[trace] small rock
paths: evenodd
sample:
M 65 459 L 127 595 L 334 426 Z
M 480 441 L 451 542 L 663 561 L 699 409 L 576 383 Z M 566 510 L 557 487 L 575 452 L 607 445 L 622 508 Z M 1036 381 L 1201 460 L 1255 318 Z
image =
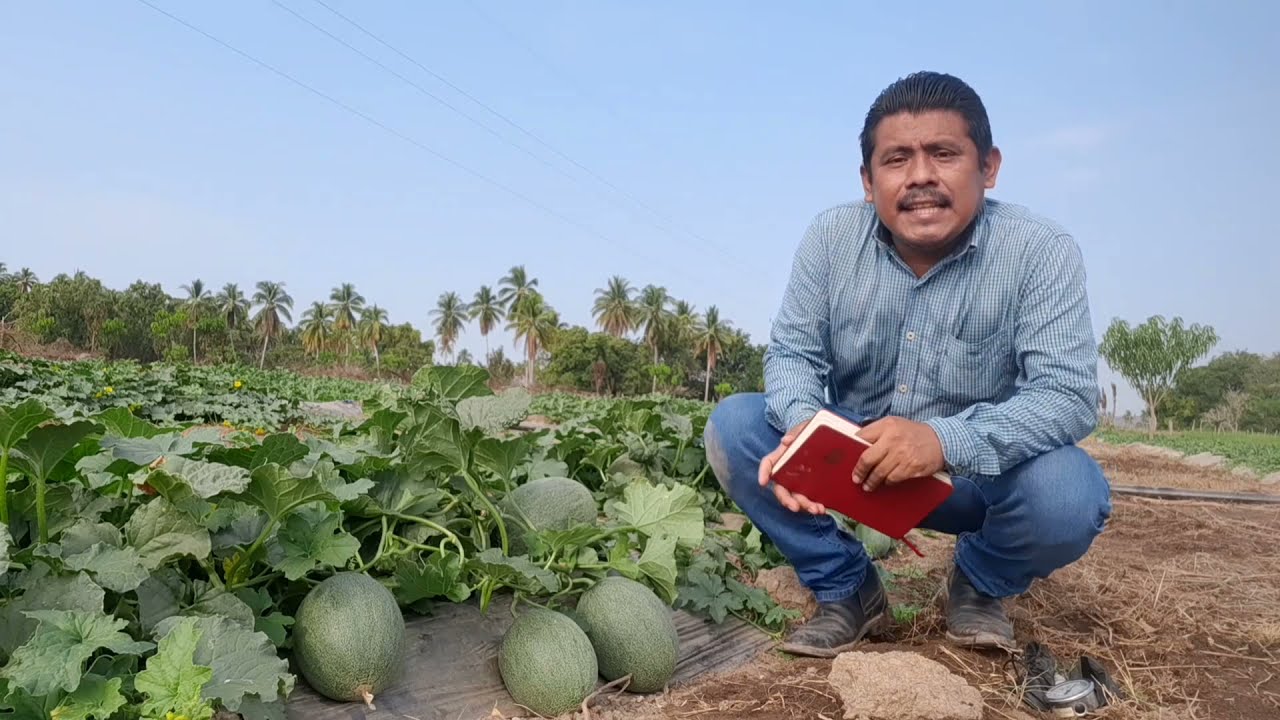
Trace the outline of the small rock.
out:
M 983 701 L 980 692 L 939 663 L 914 653 L 901 651 L 879 652 L 848 652 L 835 657 L 827 681 L 842 698 L 846 720 L 983 720 Z
M 1269 474 L 1262 478 L 1259 482 L 1264 485 L 1273 485 L 1280 484 L 1280 470 Z
M 1226 463 L 1225 458 L 1208 452 L 1204 452 L 1189 456 L 1185 458 L 1184 462 L 1195 467 L 1212 468 L 1221 467 Z
M 721 514 L 720 526 L 728 530 L 735 532 L 739 532 L 744 527 L 748 520 L 747 516 L 737 513 L 731 513 L 727 512 Z
M 802 584 L 793 568 L 786 566 L 781 566 L 762 571 L 755 579 L 754 586 L 764 590 L 781 606 L 786 609 L 800 611 L 806 621 L 812 617 L 817 609 L 817 603 L 811 591 Z

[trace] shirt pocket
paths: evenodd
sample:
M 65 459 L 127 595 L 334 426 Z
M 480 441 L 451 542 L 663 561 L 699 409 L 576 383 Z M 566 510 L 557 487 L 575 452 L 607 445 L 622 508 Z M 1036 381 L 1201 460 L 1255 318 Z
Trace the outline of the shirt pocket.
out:
M 930 369 L 930 374 L 940 400 L 965 406 L 978 402 L 1003 400 L 1011 386 L 1013 373 L 1011 331 L 1006 324 L 981 340 L 964 340 L 946 333 L 942 335 Z

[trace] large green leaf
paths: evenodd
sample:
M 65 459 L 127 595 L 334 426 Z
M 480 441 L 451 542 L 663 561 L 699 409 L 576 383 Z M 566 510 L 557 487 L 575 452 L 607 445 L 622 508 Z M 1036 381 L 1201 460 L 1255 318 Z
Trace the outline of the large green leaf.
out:
M 185 618 L 170 626 L 169 632 L 159 639 L 157 653 L 148 660 L 146 669 L 139 673 L 135 682 L 135 688 L 147 698 L 141 709 L 145 717 L 163 718 L 181 715 L 193 720 L 210 720 L 214 712 L 212 705 L 204 698 L 203 691 L 213 678 L 213 669 L 207 665 L 198 665 L 194 660 L 198 644 L 203 634 L 195 618 Z
M 0 448 L 6 449 L 15 447 L 22 438 L 29 432 L 54 416 L 43 404 L 34 399 L 29 399 L 14 407 L 0 407 Z
M 197 664 L 212 668 L 212 679 L 203 686 L 202 695 L 207 700 L 217 700 L 230 711 L 237 711 L 245 697 L 255 697 L 266 703 L 288 696 L 297 680 L 289 671 L 288 662 L 279 657 L 275 647 L 267 636 L 228 619 L 219 617 L 204 617 L 195 621 L 194 626 L 200 634 L 192 657 Z M 170 618 L 159 625 L 156 630 L 157 637 L 162 639 L 175 628 L 188 626 L 189 618 Z
M 22 596 L 7 601 L 0 609 L 0 651 L 9 655 L 30 639 L 36 628 L 36 621 L 25 614 L 29 611 L 44 610 L 62 610 L 100 613 L 104 611 L 105 591 L 84 572 L 72 575 L 50 576 L 38 576 L 32 579 Z
M 279 522 L 295 508 L 313 502 L 337 502 L 337 498 L 314 476 L 296 477 L 277 464 L 270 463 L 255 469 L 252 473 L 250 482 L 246 491 L 236 496 L 239 500 L 263 509 L 271 519 Z
M 643 480 L 636 480 L 625 487 L 623 501 L 611 504 L 611 515 L 615 521 L 622 525 L 634 527 L 646 537 L 669 535 L 675 537 L 679 543 L 687 547 L 697 547 L 703 540 L 705 529 L 704 518 L 697 493 L 690 486 L 676 485 L 672 487 L 659 486 Z
M 82 440 L 100 428 L 94 423 L 87 421 L 78 421 L 68 425 L 46 425 L 33 429 L 14 447 L 10 461 L 13 467 L 22 471 L 31 477 L 43 480 L 49 478 L 56 466 L 71 453 Z
M 268 549 L 268 561 L 271 566 L 283 572 L 287 580 L 297 580 L 319 568 L 343 567 L 359 550 L 360 542 L 342 527 L 342 514 L 313 506 L 308 506 L 289 516 L 276 535 Z
M 109 679 L 95 674 L 89 674 L 84 677 L 76 691 L 65 697 L 51 713 L 51 717 L 61 720 L 109 720 L 127 701 L 121 690 L 123 679 L 118 677 Z
M 414 386 L 426 390 L 435 397 L 452 404 L 466 398 L 494 394 L 487 384 L 489 377 L 488 371 L 478 366 L 465 364 L 456 366 L 435 365 L 424 367 L 415 374 L 412 381 Z
M 113 618 L 101 612 L 90 612 L 59 610 L 28 611 L 27 616 L 37 621 L 38 626 L 31 639 L 15 651 L 3 671 L 11 686 L 20 687 L 34 696 L 46 695 L 60 690 L 69 693 L 78 688 L 84 673 L 85 662 L 99 650 L 107 649 L 117 654 L 141 655 L 151 650 L 155 645 L 145 642 L 136 642 L 122 630 L 128 625 L 126 620 Z
M 156 498 L 139 508 L 131 517 L 124 527 L 127 541 L 138 553 L 147 569 L 154 570 L 172 558 L 188 555 L 198 560 L 206 558 L 211 551 L 211 539 L 206 529 L 193 523 L 190 516 L 180 510 L 163 498 Z

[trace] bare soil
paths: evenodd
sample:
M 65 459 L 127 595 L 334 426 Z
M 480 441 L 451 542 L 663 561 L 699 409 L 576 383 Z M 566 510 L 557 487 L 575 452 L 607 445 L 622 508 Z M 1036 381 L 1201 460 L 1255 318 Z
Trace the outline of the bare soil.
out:
M 1111 524 L 1083 559 L 1036 585 L 1008 605 L 1020 644 L 1038 639 L 1065 665 L 1086 653 L 1102 662 L 1127 696 L 1099 714 L 1112 720 L 1260 720 L 1280 715 L 1280 506 L 1154 500 L 1117 495 Z M 700 719 L 836 719 L 844 717 L 839 697 L 826 682 L 831 662 L 767 652 L 746 666 L 652 696 L 606 695 L 593 701 L 586 717 L 635 720 Z M 1011 666 L 1005 656 L 953 648 L 945 640 L 941 596 L 953 541 L 947 536 L 917 532 L 915 537 L 925 558 L 901 550 L 883 562 L 897 614 L 891 637 L 866 642 L 863 651 L 910 650 L 941 662 L 982 692 L 985 720 L 1041 718 L 1022 703 Z M 1114 484 L 1262 492 L 1275 491 L 1220 470 L 1194 468 L 1126 449 L 1090 446 Z

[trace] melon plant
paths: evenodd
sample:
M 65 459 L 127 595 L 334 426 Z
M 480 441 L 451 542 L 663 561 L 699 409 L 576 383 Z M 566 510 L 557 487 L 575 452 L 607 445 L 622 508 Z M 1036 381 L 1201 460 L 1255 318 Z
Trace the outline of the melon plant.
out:
M 671 610 L 648 586 L 620 575 L 602 579 L 582 594 L 576 610 L 594 647 L 600 674 L 607 680 L 612 681 L 627 675 L 632 677 L 626 689 L 640 694 L 663 690 L 674 673 L 679 653 L 679 641 Z
M 541 715 L 554 716 L 564 713 L 580 705 L 594 689 L 599 673 L 595 652 L 590 641 L 578 623 L 559 612 L 534 606 L 515 620 L 504 635 L 499 651 L 499 669 L 504 685 L 515 702 Z
M 311 687 L 328 698 L 340 701 L 362 701 L 372 709 L 375 696 L 396 680 L 403 663 L 406 645 L 405 624 L 402 613 L 392 593 L 380 583 L 364 573 L 341 572 L 322 581 L 305 596 L 296 613 L 293 634 L 294 655 L 299 669 Z
M 513 489 L 502 501 L 504 513 L 521 523 L 527 523 L 532 531 L 553 530 L 562 530 L 582 524 L 595 524 L 598 513 L 598 505 L 590 490 L 578 481 L 565 477 L 545 477 L 528 482 Z M 515 533 L 512 539 L 512 552 L 517 555 L 525 550 L 522 533 Z
M 895 542 L 892 538 L 864 524 L 857 524 L 854 531 L 855 536 L 863 545 L 869 556 L 874 559 L 879 559 L 888 555 L 894 548 Z

